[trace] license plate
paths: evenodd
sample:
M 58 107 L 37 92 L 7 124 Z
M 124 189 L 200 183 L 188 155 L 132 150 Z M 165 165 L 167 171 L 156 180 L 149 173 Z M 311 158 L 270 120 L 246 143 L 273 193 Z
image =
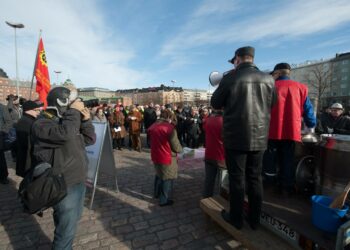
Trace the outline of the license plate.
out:
M 297 240 L 297 235 L 296 231 L 295 231 L 285 224 L 267 214 L 263 212 L 261 214 L 261 220 L 262 220 L 266 223 L 271 226 L 277 231 L 281 234 L 286 236 L 286 237 L 295 241 Z

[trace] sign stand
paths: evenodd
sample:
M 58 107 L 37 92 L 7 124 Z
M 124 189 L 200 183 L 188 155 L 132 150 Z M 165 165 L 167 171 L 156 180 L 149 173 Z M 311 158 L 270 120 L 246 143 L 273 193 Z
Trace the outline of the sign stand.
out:
M 87 156 L 89 161 L 87 178 L 86 183 L 87 186 L 92 188 L 92 193 L 89 208 L 91 210 L 93 205 L 99 173 L 101 172 L 107 175 L 114 177 L 115 181 L 115 191 L 119 193 L 119 190 L 116 173 L 115 162 L 112 146 L 112 141 L 109 124 L 105 122 L 98 122 L 92 121 L 95 128 L 96 140 L 95 144 L 90 146 L 86 147 Z M 100 161 L 102 157 L 103 161 Z

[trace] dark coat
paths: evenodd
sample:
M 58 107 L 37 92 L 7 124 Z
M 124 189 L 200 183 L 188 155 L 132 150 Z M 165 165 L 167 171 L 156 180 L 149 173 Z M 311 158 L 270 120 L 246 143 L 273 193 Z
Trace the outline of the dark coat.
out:
M 63 173 L 67 186 L 85 182 L 88 163 L 85 148 L 87 146 L 95 143 L 96 137 L 94 129 L 91 120 L 85 121 L 81 121 L 81 116 L 80 112 L 74 109 L 68 109 L 60 119 L 54 115 L 44 112 L 42 117 L 38 118 L 34 123 L 32 127 L 32 136 L 34 147 L 33 155 L 37 163 L 43 162 L 47 162 L 51 163 L 53 158 L 53 166 L 56 172 L 60 172 Z
M 17 146 L 17 152 L 16 171 L 16 175 L 23 177 L 24 177 L 26 172 L 32 167 L 31 162 L 32 162 L 32 158 L 33 148 L 30 139 L 30 135 L 33 122 L 34 123 L 35 119 L 34 117 L 25 113 L 24 113 L 22 117 L 18 120 L 18 122 L 16 126 Z
M 342 115 L 336 119 L 335 119 L 330 115 L 332 114 L 325 113 L 323 114 L 322 114 L 317 124 L 316 129 L 316 133 L 323 134 L 328 134 L 328 128 L 333 129 L 333 133 L 336 134 L 345 134 L 350 135 L 350 118 L 346 116 Z
M 236 150 L 253 151 L 265 150 L 267 146 L 268 133 L 270 120 L 270 114 L 272 106 L 276 103 L 276 93 L 273 78 L 269 75 L 260 71 L 253 63 L 241 63 L 234 72 L 232 71 L 224 76 L 220 84 L 213 94 L 211 101 L 212 108 L 219 109 L 224 107 L 223 128 L 224 130 L 223 135 L 225 148 Z
M 155 121 L 156 123 L 157 117 L 157 116 L 154 108 L 149 107 L 144 110 L 144 120 L 145 128 L 148 129 Z

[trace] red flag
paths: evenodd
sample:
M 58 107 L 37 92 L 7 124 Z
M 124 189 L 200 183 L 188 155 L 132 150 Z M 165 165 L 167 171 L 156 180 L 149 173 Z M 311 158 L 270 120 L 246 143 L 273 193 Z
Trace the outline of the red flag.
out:
M 47 101 L 46 98 L 51 86 L 50 83 L 48 68 L 45 52 L 43 42 L 41 37 L 40 39 L 37 53 L 35 70 L 36 84 L 36 91 L 39 95 L 39 99 L 44 103 L 44 107 L 45 109 L 47 105 Z

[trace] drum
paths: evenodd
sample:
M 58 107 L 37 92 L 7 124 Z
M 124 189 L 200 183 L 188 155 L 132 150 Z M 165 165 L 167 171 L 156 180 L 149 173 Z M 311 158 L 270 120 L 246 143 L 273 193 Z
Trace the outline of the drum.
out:
M 344 189 L 350 180 L 350 135 L 338 135 L 322 134 L 319 146 L 319 151 L 316 160 L 319 167 L 320 177 L 320 185 L 319 189 L 321 194 L 332 196 L 336 196 L 340 194 Z
M 297 142 L 295 148 L 294 156 L 296 169 L 295 174 L 296 186 L 299 193 L 302 193 L 307 195 L 311 195 L 315 194 L 316 190 L 317 183 L 319 183 L 319 175 L 315 159 L 315 152 L 317 148 L 318 137 L 314 134 L 308 133 L 310 134 L 302 134 L 302 142 Z

